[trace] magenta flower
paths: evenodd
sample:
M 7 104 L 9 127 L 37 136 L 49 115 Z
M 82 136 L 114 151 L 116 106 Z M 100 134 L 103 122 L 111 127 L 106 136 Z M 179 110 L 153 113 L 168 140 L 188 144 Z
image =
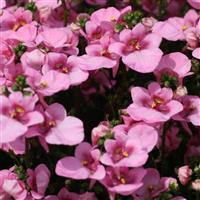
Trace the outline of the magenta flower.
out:
M 93 149 L 91 145 L 89 143 L 83 142 L 76 147 L 75 153 L 75 157 L 65 157 L 58 161 L 58 162 L 56 166 L 56 171 L 57 175 L 66 177 L 74 179 L 86 179 L 88 178 L 96 180 L 100 180 L 104 178 L 105 176 L 105 171 L 104 167 L 100 164 L 99 165 L 100 151 L 97 149 Z
M 143 186 L 135 192 L 135 196 L 138 197 L 143 200 L 149 200 L 150 198 L 154 198 L 159 196 L 159 194 L 163 192 L 168 191 L 169 187 L 170 184 L 175 183 L 176 183 L 176 180 L 174 178 L 170 178 L 166 177 L 160 178 L 160 174 L 159 173 L 156 169 L 150 168 L 149 169 L 148 167 L 147 172 L 142 181 L 143 182 Z
M 146 73 L 154 71 L 154 70 L 157 66 L 158 65 L 163 53 L 162 52 L 159 48 L 159 46 L 161 42 L 161 37 L 156 34 L 152 33 L 146 33 L 146 30 L 144 25 L 140 24 L 137 24 L 132 30 L 126 29 L 120 32 L 119 39 L 119 41 L 114 43 L 109 46 L 109 51 L 113 53 L 115 53 L 121 56 L 122 56 L 122 60 L 124 64 L 125 64 L 130 68 L 134 70 L 142 73 Z
M 135 120 L 139 121 L 142 120 L 148 123 L 164 122 L 168 120 L 173 116 L 183 110 L 183 107 L 181 103 L 175 100 L 173 100 L 173 91 L 169 88 L 163 87 L 165 88 L 161 88 L 159 84 L 155 82 L 149 84 L 148 89 L 143 88 L 139 87 L 133 87 L 131 91 L 132 97 L 133 102 L 127 109 L 128 114 Z
M 101 182 L 107 189 L 110 195 L 110 199 L 114 199 L 115 194 L 119 194 L 124 195 L 126 196 L 131 194 L 143 186 L 143 182 L 142 180 L 144 177 L 146 173 L 146 170 L 142 168 L 129 169 L 125 167 L 120 168 L 116 168 L 108 167 L 106 170 L 106 175 L 104 179 Z
M 148 158 L 148 152 L 149 152 L 153 149 L 157 142 L 158 138 L 158 134 L 156 130 L 152 127 L 144 124 L 139 124 L 134 126 L 133 126 L 126 135 L 122 133 L 118 132 L 114 135 L 115 139 L 107 139 L 104 144 L 106 152 L 101 156 L 100 161 L 104 164 L 109 166 L 118 167 L 138 167 L 144 165 Z

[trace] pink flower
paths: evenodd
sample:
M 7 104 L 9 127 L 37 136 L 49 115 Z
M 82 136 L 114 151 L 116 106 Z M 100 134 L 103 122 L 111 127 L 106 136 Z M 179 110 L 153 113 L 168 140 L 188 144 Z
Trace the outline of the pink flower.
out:
M 178 52 L 174 52 L 174 53 L 167 54 L 163 56 L 158 66 L 155 70 L 154 72 L 158 80 L 161 81 L 162 74 L 163 75 L 167 75 L 175 77 L 179 80 L 179 84 L 182 84 L 182 79 L 190 74 L 189 72 L 191 68 L 191 62 L 188 58 L 188 57 L 183 54 Z
M 70 200 L 97 200 L 97 199 L 94 194 L 95 193 L 88 192 L 84 193 L 79 195 L 79 194 L 73 192 L 69 192 L 67 188 L 63 188 L 59 191 L 58 196 L 52 195 L 50 195 L 44 198 L 44 200 L 67 200 L 65 199 Z
M 176 180 L 174 178 L 170 178 L 166 177 L 160 178 L 159 172 L 155 169 L 153 168 L 148 168 L 145 176 L 143 179 L 143 187 L 142 187 L 136 191 L 135 195 L 143 200 L 149 200 L 150 198 L 154 198 L 159 196 L 159 194 L 163 192 L 168 191 L 170 184 L 175 183 L 176 183 Z
M 190 180 L 190 176 L 192 175 L 192 171 L 189 167 L 189 166 L 186 165 L 181 167 L 178 169 L 178 176 L 180 181 L 182 185 L 187 185 L 187 184 Z
M 16 200 L 25 200 L 27 195 L 27 191 L 25 187 L 25 185 L 22 181 L 18 179 L 17 175 L 10 170 L 1 170 L 0 173 L 0 199 L 5 200 L 11 199 L 12 197 Z
M 31 190 L 31 194 L 34 199 L 41 199 L 44 195 L 49 183 L 50 176 L 50 172 L 46 166 L 47 165 L 41 164 L 34 169 L 36 170 L 28 169 L 27 170 L 28 179 L 27 177 L 27 183 L 29 186 Z
M 125 64 L 132 69 L 139 72 L 144 73 L 152 72 L 157 66 L 162 56 L 162 51 L 158 48 L 161 42 L 161 37 L 156 34 L 152 33 L 146 33 L 146 30 L 144 25 L 141 24 L 137 24 L 132 30 L 126 29 L 120 32 L 119 39 L 119 41 L 114 43 L 109 46 L 109 51 L 117 54 L 121 56 L 122 56 L 122 60 L 124 64 Z
M 55 70 L 59 72 L 60 73 L 65 75 L 66 79 L 69 79 L 70 83 L 70 85 L 78 85 L 85 81 L 88 78 L 89 74 L 88 72 L 84 71 L 79 67 L 79 63 L 77 63 L 77 58 L 76 56 L 72 56 L 68 57 L 64 54 L 60 53 L 48 53 L 47 58 L 48 61 L 47 62 L 42 68 L 42 70 L 44 74 L 51 70 Z
M 200 9 L 200 4 L 199 0 L 187 0 L 189 4 L 193 7 L 197 9 Z
M 21 92 L 16 92 L 9 95 L 9 97 L 1 96 L 0 95 L 1 101 L 1 107 L 0 105 L 1 113 L 1 119 L 0 117 L 1 127 L 5 130 L 1 134 L 0 143 L 4 143 L 11 142 L 18 138 L 20 136 L 24 135 L 28 129 L 28 127 L 41 123 L 44 121 L 42 114 L 39 112 L 34 110 L 35 106 L 35 105 L 38 100 L 37 96 L 23 96 Z M 15 132 L 13 133 L 14 128 Z
M 83 142 L 76 147 L 75 152 L 75 157 L 65 157 L 58 161 L 56 165 L 56 171 L 57 175 L 75 179 L 86 179 L 88 178 L 96 180 L 100 180 L 104 178 L 105 176 L 105 170 L 103 166 L 99 164 L 100 152 L 98 149 L 93 149 L 91 145 L 89 143 Z
M 70 81 L 68 77 L 65 76 L 65 74 L 57 72 L 58 71 L 52 70 L 49 71 L 43 75 L 41 75 L 38 71 L 34 70 L 27 69 L 26 73 L 28 77 L 27 80 L 28 84 L 36 91 L 41 94 L 45 96 L 50 96 L 60 91 L 68 89 L 70 85 Z
M 147 125 L 143 124 L 139 124 L 134 126 L 129 130 L 128 135 L 118 132 L 114 135 L 115 139 L 107 139 L 104 144 L 106 152 L 101 156 L 100 161 L 104 164 L 109 166 L 118 167 L 138 167 L 144 165 L 147 160 L 148 156 L 148 152 L 149 152 L 153 149 L 157 142 L 158 136 L 157 131 L 153 128 Z
M 28 67 L 35 68 L 33 69 L 40 70 L 42 66 L 43 64 L 44 66 L 45 60 L 45 54 L 43 53 L 38 49 L 34 49 L 34 50 L 30 52 L 26 52 L 21 56 L 21 60 L 20 58 L 23 68 L 26 69 Z
M 119 194 L 124 195 L 126 196 L 131 194 L 144 185 L 142 180 L 144 177 L 146 173 L 146 170 L 142 168 L 129 169 L 125 167 L 120 168 L 116 168 L 108 167 L 106 170 L 106 175 L 104 179 L 101 182 L 107 189 L 110 194 L 110 199 L 114 199 L 114 197 L 116 193 Z
M 63 145 L 74 145 L 78 144 L 83 141 L 84 137 L 84 132 L 83 125 L 82 121 L 75 117 L 69 116 L 68 117 L 65 109 L 61 104 L 55 103 L 50 105 L 49 105 L 44 112 L 44 116 L 45 120 L 44 123 L 37 127 L 33 128 L 29 134 L 32 135 L 40 136 L 45 138 L 46 142 L 50 144 Z
M 109 52 L 109 47 L 112 42 L 113 39 L 108 35 L 104 35 L 99 41 L 99 43 L 91 44 L 87 46 L 85 50 L 86 50 L 87 55 L 85 55 L 81 56 L 82 60 L 80 62 L 83 70 L 94 70 L 102 68 L 116 68 L 115 72 L 116 71 L 117 71 L 119 63 L 119 57 L 117 54 Z M 117 72 L 113 73 L 116 74 L 116 73 Z
M 15 57 L 13 50 L 12 52 L 12 48 L 5 40 L 4 42 L 1 38 L 0 40 L 0 46 L 1 44 L 0 53 L 0 68 L 5 67 L 3 66 L 11 64 L 14 60 L 14 56 Z
M 182 98 L 182 103 L 184 107 L 183 111 L 177 115 L 175 117 L 176 120 L 185 121 L 191 122 L 193 125 L 198 126 L 200 125 L 200 98 L 197 96 L 187 95 Z
M 78 44 L 78 39 L 76 35 L 68 28 L 47 28 L 45 29 L 39 33 L 36 39 L 37 46 L 38 45 L 46 45 L 44 46 L 50 49 L 59 49 L 64 48 L 64 51 L 69 54 L 78 54 L 78 50 L 76 47 Z
M 152 31 L 158 34 L 164 38 L 171 41 L 184 40 L 185 40 L 185 31 L 190 28 L 193 27 L 195 27 L 198 21 L 199 17 L 196 11 L 194 10 L 190 10 L 185 14 L 184 18 L 178 17 L 172 17 L 163 22 L 157 22 L 154 26 Z
M 92 129 L 92 144 L 93 146 L 98 145 L 98 143 L 99 139 L 100 139 L 105 136 L 109 134 L 112 134 L 112 131 L 108 122 L 106 121 L 101 122 L 97 127 L 96 127 Z
M 102 22 L 114 22 L 118 21 L 119 18 L 121 14 L 120 11 L 113 7 L 109 7 L 107 8 L 103 8 L 98 10 L 93 13 L 92 14 L 90 18 L 91 22 L 97 24 L 97 25 L 101 25 Z
M 127 109 L 128 114 L 135 120 L 139 121 L 142 120 L 148 123 L 164 122 L 168 120 L 173 116 L 183 110 L 183 107 L 181 103 L 175 100 L 173 100 L 173 92 L 171 89 L 167 88 L 161 88 L 159 84 L 155 82 L 153 82 L 148 86 L 148 90 L 140 87 L 133 87 L 131 91 L 132 97 L 133 102 Z
M 192 189 L 193 189 L 198 192 L 200 191 L 200 179 L 196 179 L 196 180 L 192 182 Z

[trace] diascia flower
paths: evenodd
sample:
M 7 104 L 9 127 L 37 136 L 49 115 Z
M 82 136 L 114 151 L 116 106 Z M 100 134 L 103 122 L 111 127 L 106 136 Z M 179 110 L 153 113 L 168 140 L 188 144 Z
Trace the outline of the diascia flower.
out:
M 16 174 L 10 170 L 1 170 L 0 173 L 0 199 L 4 200 L 8 200 L 12 198 L 12 197 L 16 200 L 25 200 L 27 195 L 27 191 L 25 185 L 22 181 L 18 179 L 17 174 Z
M 173 116 L 183 110 L 183 106 L 179 101 L 173 100 L 173 91 L 169 88 L 163 87 L 165 88 L 161 88 L 159 84 L 155 82 L 152 82 L 152 83 L 148 85 L 148 89 L 143 88 L 139 87 L 133 87 L 131 91 L 132 98 L 133 102 L 127 109 L 128 114 L 135 120 L 139 121 L 142 120 L 148 123 L 164 122 L 168 120 Z
M 65 157 L 58 161 L 56 165 L 56 171 L 57 175 L 75 179 L 86 179 L 88 178 L 96 180 L 100 180 L 104 178 L 105 176 L 105 170 L 103 166 L 99 162 L 100 155 L 100 151 L 97 149 L 93 149 L 93 148 L 89 143 L 83 142 L 76 147 L 75 152 L 75 157 Z
M 120 32 L 119 37 L 119 41 L 115 42 L 109 46 L 109 50 L 110 52 L 115 53 L 121 56 L 122 56 L 122 60 L 124 64 L 125 64 L 130 68 L 134 70 L 142 73 L 146 73 L 154 71 L 154 70 L 157 66 L 163 54 L 161 50 L 160 51 L 159 46 L 161 42 L 161 37 L 154 33 L 146 33 L 146 29 L 144 25 L 140 24 L 137 24 L 132 30 L 126 29 Z
M 127 134 L 127 135 L 119 132 L 115 133 L 114 138 L 116 139 L 107 139 L 104 144 L 106 152 L 101 156 L 100 161 L 104 164 L 109 166 L 118 167 L 139 167 L 143 165 L 147 160 L 148 156 L 148 152 L 149 152 L 153 149 L 156 144 L 158 139 L 158 135 L 156 130 L 153 128 L 147 125 L 142 124 L 138 124 L 138 125 L 132 127 Z
M 176 179 L 168 177 L 163 177 L 161 178 L 159 173 L 156 169 L 150 168 L 149 169 L 148 167 L 147 172 L 143 179 L 143 186 L 135 192 L 135 197 L 139 197 L 135 199 L 140 200 L 140 199 L 145 200 L 149 200 L 150 198 L 154 198 L 159 196 L 160 193 L 170 190 L 169 189 L 170 184 L 175 183 L 176 183 Z
M 155 70 L 154 72 L 158 80 L 161 81 L 162 76 L 165 75 L 166 75 L 177 78 L 178 84 L 182 84 L 182 81 L 185 76 L 190 75 L 189 70 L 190 72 L 191 66 L 191 62 L 188 58 L 188 57 L 183 54 L 179 52 L 175 52 L 173 53 L 167 54 L 163 56 L 158 66 Z
M 35 199 L 39 199 L 43 198 L 46 190 L 48 186 L 50 178 L 50 172 L 48 168 L 47 168 L 45 164 L 39 164 L 34 170 L 30 169 L 27 169 L 27 173 L 28 177 L 27 179 L 27 183 L 29 186 L 31 190 L 30 192 L 32 197 Z
M 129 169 L 125 167 L 117 168 L 108 167 L 106 170 L 106 175 L 104 179 L 101 182 L 107 189 L 110 195 L 110 200 L 114 200 L 115 198 L 115 194 L 119 194 L 124 195 L 126 196 L 131 194 L 144 185 L 142 180 L 144 177 L 146 173 L 146 170 L 142 168 Z
M 1 104 L 0 108 L 1 114 L 0 120 L 2 129 L 3 131 L 0 138 L 0 143 L 5 143 L 14 141 L 17 137 L 24 135 L 28 129 L 28 127 L 41 123 L 45 120 L 44 119 L 41 113 L 37 111 L 33 110 L 35 109 L 35 105 L 38 100 L 38 96 L 23 96 L 21 92 L 16 92 L 11 94 L 10 93 L 9 97 L 4 96 L 0 96 Z
M 171 41 L 183 40 L 187 39 L 185 37 L 185 31 L 191 28 L 196 26 L 199 18 L 199 16 L 196 11 L 191 9 L 185 14 L 184 18 L 178 17 L 172 17 L 163 22 L 157 22 L 153 28 L 153 32 L 157 33 L 158 34 L 164 38 Z
M 46 63 L 42 68 L 42 70 L 44 74 L 51 70 L 54 70 L 60 73 L 65 75 L 67 81 L 68 78 L 70 82 L 70 85 L 78 85 L 85 81 L 88 78 L 89 74 L 87 71 L 83 71 L 79 66 L 79 64 L 75 61 L 77 61 L 77 57 L 75 56 L 70 56 L 68 58 L 65 54 L 59 53 L 48 53 L 47 58 L 48 61 Z
M 69 116 L 68 117 L 65 109 L 61 104 L 55 103 L 50 105 L 44 110 L 46 111 L 42 111 L 44 116 L 44 123 L 41 124 L 32 128 L 29 132 L 29 136 L 38 136 L 44 139 L 47 143 L 51 144 L 62 145 L 74 145 L 78 144 L 83 141 L 84 137 L 84 132 L 83 125 L 82 121 L 75 117 Z

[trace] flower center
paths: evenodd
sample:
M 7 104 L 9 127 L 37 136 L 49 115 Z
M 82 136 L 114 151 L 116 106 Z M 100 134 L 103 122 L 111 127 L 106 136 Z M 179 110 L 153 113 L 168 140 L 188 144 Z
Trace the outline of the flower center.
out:
M 156 96 L 154 96 L 153 99 L 153 101 L 151 105 L 151 108 L 156 108 L 156 107 L 161 105 L 165 102 L 163 98 Z
M 182 27 L 181 25 L 181 29 L 184 31 L 188 29 L 187 25 L 183 25 Z
M 48 83 L 46 82 L 41 82 L 39 85 L 40 90 L 41 89 L 44 89 L 48 87 Z
M 119 178 L 118 178 L 121 184 L 126 184 L 127 182 L 124 176 L 119 176 Z
M 19 28 L 27 24 L 25 20 L 19 20 L 19 22 L 15 24 L 14 25 L 12 28 L 13 31 L 17 31 Z
M 10 117 L 13 118 L 15 118 L 19 115 L 23 115 L 25 112 L 25 110 L 22 106 L 18 105 L 17 105 L 14 110 L 15 111 L 11 111 L 10 113 Z
M 56 121 L 55 120 L 51 120 L 48 122 L 48 126 L 51 127 L 55 127 L 56 125 Z

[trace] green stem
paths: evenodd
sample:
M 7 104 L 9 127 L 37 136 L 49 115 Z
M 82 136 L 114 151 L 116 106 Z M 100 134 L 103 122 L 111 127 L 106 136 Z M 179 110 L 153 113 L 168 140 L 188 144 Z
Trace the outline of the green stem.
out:
M 67 24 L 68 12 L 68 11 L 65 0 L 61 0 L 63 9 L 64 11 L 64 25 L 66 28 Z

